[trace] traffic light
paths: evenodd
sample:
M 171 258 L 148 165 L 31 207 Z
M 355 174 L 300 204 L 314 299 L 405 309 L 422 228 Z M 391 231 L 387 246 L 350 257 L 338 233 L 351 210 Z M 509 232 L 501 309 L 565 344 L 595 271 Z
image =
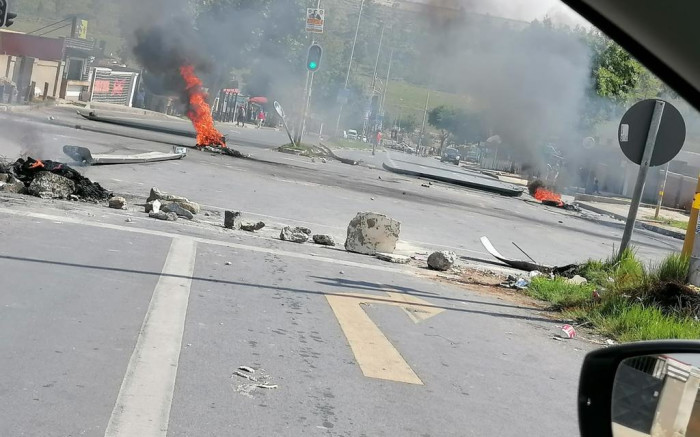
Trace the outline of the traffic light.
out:
M 14 19 L 18 14 L 9 12 L 9 0 L 0 0 L 0 27 L 8 27 L 12 25 Z
M 320 63 L 322 55 L 322 47 L 316 44 L 314 44 L 309 47 L 307 59 L 307 69 L 312 72 L 317 71 L 320 67 Z

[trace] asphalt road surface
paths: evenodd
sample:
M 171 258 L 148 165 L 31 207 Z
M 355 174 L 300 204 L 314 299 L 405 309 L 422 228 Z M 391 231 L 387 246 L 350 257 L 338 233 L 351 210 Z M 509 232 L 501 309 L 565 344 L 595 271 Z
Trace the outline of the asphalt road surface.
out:
M 87 176 L 129 199 L 129 211 L 115 211 L 104 206 L 0 195 L 0 331 L 0 435 L 172 436 L 269 435 L 391 436 L 576 435 L 576 382 L 583 354 L 597 346 L 581 339 L 558 341 L 552 339 L 561 323 L 548 313 L 512 299 L 450 284 L 423 268 L 390 264 L 344 251 L 283 242 L 276 238 L 282 225 L 307 225 L 315 232 L 331 233 L 342 244 L 347 224 L 358 211 L 380 211 L 403 222 L 398 252 L 409 254 L 435 249 L 454 249 L 462 258 L 489 258 L 477 240 L 486 234 L 504 254 L 519 257 L 514 240 L 540 262 L 562 264 L 610 255 L 623 232 L 617 224 L 515 199 L 423 181 L 367 167 L 317 161 L 272 151 L 275 131 L 249 130 L 245 135 L 269 146 L 239 146 L 255 159 L 245 160 L 193 151 L 182 161 L 80 168 Z M 69 127 L 79 119 L 69 111 L 56 107 L 18 116 L 0 115 L 2 155 L 13 158 L 23 152 L 40 159 L 61 158 L 64 143 L 89 147 L 94 153 L 170 150 L 165 136 L 150 137 L 127 129 L 106 133 Z M 147 218 L 139 206 L 152 186 L 199 201 L 205 210 L 195 222 L 162 222 Z M 656 260 L 680 245 L 676 240 L 637 230 L 633 239 L 643 259 Z M 223 209 L 242 210 L 245 218 L 265 220 L 267 228 L 256 234 L 221 229 Z

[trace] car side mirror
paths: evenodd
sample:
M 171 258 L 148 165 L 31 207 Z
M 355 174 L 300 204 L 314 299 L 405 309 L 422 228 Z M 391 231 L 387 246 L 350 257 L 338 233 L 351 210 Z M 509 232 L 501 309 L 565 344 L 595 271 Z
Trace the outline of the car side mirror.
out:
M 665 437 L 700 436 L 700 341 L 652 341 L 626 344 L 593 351 L 585 357 L 580 378 L 578 400 L 579 426 L 582 437 Z

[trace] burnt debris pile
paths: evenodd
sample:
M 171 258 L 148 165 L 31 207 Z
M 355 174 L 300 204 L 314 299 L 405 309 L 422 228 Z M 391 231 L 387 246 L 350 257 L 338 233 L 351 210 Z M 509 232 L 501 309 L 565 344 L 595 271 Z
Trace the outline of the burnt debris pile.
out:
M 112 196 L 111 192 L 102 187 L 99 183 L 93 182 L 66 164 L 49 160 L 37 160 L 29 157 L 25 159 L 21 158 L 9 165 L 0 165 L 0 191 L 34 195 L 43 198 L 55 198 L 76 200 L 97 201 L 106 200 Z

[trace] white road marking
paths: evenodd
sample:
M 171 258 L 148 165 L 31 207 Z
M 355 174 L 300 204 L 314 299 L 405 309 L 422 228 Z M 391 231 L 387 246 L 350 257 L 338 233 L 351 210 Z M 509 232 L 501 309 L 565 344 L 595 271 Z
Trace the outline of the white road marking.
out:
M 196 254 L 196 242 L 189 238 L 178 237 L 173 240 L 159 280 L 156 286 L 143 324 L 127 369 L 111 416 L 105 432 L 105 437 L 145 437 L 166 436 L 176 377 Z

